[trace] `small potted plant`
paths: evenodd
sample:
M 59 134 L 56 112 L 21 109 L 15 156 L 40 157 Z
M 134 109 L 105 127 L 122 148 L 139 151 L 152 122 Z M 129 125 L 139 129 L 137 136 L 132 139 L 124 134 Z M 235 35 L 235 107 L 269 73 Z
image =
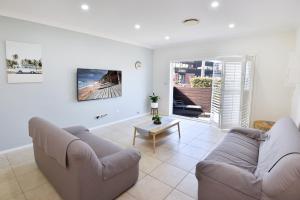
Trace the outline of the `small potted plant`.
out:
M 161 117 L 157 114 L 152 117 L 153 123 L 158 125 L 161 124 Z
M 159 96 L 155 95 L 154 91 L 152 95 L 153 96 L 149 96 L 151 101 L 151 108 L 158 108 L 158 104 Z

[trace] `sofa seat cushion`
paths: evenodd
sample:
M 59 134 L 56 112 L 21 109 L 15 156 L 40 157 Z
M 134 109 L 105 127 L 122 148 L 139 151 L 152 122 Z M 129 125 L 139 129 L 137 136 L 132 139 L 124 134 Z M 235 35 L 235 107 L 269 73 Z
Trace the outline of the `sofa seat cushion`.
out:
M 256 170 L 258 159 L 259 142 L 244 135 L 237 133 L 228 133 L 227 135 L 218 147 L 211 152 L 205 159 L 206 160 L 211 160 L 219 162 L 222 162 L 233 165 L 240 168 L 247 170 L 252 173 Z
M 97 136 L 90 133 L 83 132 L 83 133 L 75 135 L 90 146 L 95 152 L 98 158 L 101 158 L 118 152 L 122 150 L 121 148 L 114 144 Z

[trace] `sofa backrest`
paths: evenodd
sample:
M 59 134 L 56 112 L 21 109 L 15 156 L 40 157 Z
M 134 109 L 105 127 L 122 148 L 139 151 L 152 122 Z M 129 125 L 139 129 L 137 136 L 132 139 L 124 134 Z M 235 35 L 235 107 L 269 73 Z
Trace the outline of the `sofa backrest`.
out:
M 300 155 L 300 133 L 297 128 L 297 127 L 291 118 L 283 118 L 276 122 L 270 131 L 266 132 L 267 136 L 268 136 L 265 141 L 261 143 L 259 151 L 259 155 L 257 168 L 254 174 L 259 178 L 263 179 L 265 176 L 269 175 L 273 168 L 289 156 L 297 154 Z M 300 163 L 294 163 L 294 164 L 300 167 Z
M 72 142 L 76 140 L 80 140 L 79 138 L 62 129 L 43 119 L 36 117 L 35 117 L 29 120 L 29 134 L 32 138 L 34 145 L 38 145 L 46 154 L 54 159 L 62 166 L 66 168 L 67 166 L 67 151 L 69 146 Z

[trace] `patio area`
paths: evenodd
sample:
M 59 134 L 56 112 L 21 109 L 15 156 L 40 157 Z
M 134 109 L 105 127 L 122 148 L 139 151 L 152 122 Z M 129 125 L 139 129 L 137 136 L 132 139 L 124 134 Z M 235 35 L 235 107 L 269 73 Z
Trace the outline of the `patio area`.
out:
M 174 86 L 173 91 L 173 114 L 187 117 L 198 118 L 206 118 L 204 119 L 210 118 L 211 106 L 211 100 L 212 88 L 200 88 L 182 87 Z
M 173 114 L 190 118 L 199 119 L 203 119 L 206 121 L 210 120 L 211 113 L 212 91 L 212 77 L 214 73 L 217 72 L 217 61 L 203 60 L 199 60 L 197 61 L 185 61 L 181 62 L 171 63 L 171 67 L 175 68 L 174 69 L 173 80 Z M 215 71 L 213 71 L 215 66 Z

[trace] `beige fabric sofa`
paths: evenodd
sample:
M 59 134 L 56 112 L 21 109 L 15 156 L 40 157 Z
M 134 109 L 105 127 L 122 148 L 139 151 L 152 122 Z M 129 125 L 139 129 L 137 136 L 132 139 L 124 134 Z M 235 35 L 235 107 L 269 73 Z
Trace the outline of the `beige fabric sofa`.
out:
M 138 178 L 139 168 L 140 153 L 132 149 L 128 149 L 124 150 L 115 145 L 92 134 L 85 128 L 80 126 L 63 129 L 59 128 L 52 124 L 40 118 L 32 118 L 29 122 L 29 133 L 33 141 L 35 159 L 40 169 L 64 200 L 110 200 L 115 198 L 135 184 Z
M 201 200 L 300 200 L 300 134 L 294 122 L 289 118 L 285 118 L 278 121 L 269 132 L 263 133 L 255 129 L 244 129 L 242 128 L 232 129 L 221 143 L 202 161 L 197 164 L 196 171 L 196 176 L 198 180 L 198 199 Z

